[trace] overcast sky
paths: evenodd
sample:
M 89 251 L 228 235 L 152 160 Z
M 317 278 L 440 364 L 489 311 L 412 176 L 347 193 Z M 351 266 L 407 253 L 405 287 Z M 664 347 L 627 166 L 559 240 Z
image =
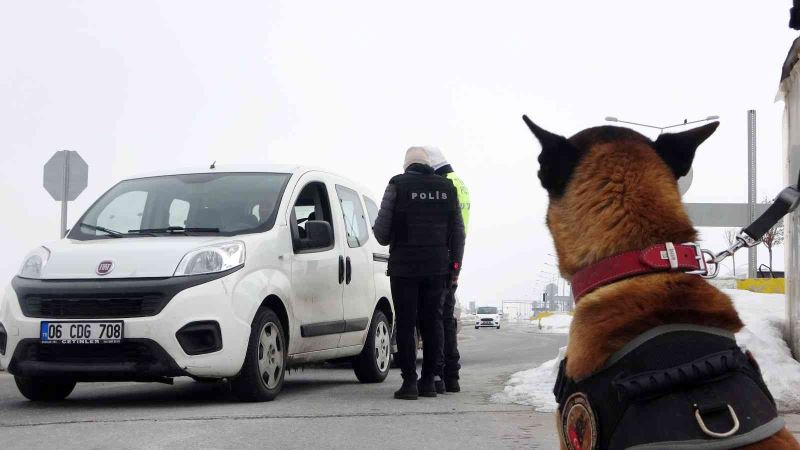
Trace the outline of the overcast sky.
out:
M 70 226 L 92 201 L 122 177 L 159 169 L 233 163 L 301 163 L 325 167 L 361 182 L 379 196 L 389 178 L 400 171 L 405 149 L 412 145 L 439 145 L 471 190 L 473 210 L 460 292 L 462 302 L 492 303 L 537 295 L 537 277 L 553 263 L 551 238 L 544 224 L 547 197 L 536 179 L 538 146 L 519 117 L 525 112 L 549 130 L 569 136 L 608 117 L 663 125 L 719 114 L 723 125 L 699 150 L 695 163 L 695 180 L 686 201 L 746 202 L 746 110 L 758 110 L 759 197 L 774 196 L 783 186 L 781 163 L 781 104 L 774 103 L 781 65 L 796 33 L 787 27 L 789 0 L 764 2 L 699 1 L 439 2 L 253 2 L 143 1 L 45 2 L 25 0 L 0 2 L 0 205 L 2 209 L 0 279 L 10 280 L 27 252 L 58 235 L 59 207 L 41 187 L 41 167 L 57 149 L 77 150 L 90 166 L 88 189 L 70 207 Z M 720 229 L 703 229 L 705 243 L 717 251 L 722 245 Z M 779 252 L 776 267 L 784 266 Z

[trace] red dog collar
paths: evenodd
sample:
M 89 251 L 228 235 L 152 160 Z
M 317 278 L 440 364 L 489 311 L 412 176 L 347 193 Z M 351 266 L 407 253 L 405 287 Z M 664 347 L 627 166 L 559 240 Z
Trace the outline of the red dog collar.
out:
M 705 274 L 707 269 L 702 251 L 698 245 L 693 243 L 681 244 L 668 243 L 654 245 L 644 250 L 626 252 L 603 259 L 575 273 L 571 280 L 574 299 L 577 303 L 578 299 L 590 292 L 602 286 L 607 285 L 619 280 L 643 274 L 670 271 L 698 274 Z

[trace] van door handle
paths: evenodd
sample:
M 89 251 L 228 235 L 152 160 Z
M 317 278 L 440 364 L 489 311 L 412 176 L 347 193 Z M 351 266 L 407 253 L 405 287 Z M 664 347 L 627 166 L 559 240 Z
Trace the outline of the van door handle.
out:
M 339 284 L 343 284 L 345 277 L 345 266 L 344 257 L 340 255 L 339 258 L 339 267 L 338 276 Z
M 346 284 L 350 284 L 352 277 L 352 270 L 350 257 L 346 257 Z

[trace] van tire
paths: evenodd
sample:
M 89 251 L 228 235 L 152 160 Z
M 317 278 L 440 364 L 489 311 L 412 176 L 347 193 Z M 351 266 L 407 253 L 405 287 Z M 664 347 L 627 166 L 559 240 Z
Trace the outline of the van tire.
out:
M 353 359 L 352 363 L 355 374 L 358 380 L 363 383 L 379 383 L 385 380 L 391 366 L 391 327 L 384 313 L 380 310 L 376 310 L 373 315 L 368 332 L 366 341 L 361 353 Z
M 238 376 L 231 381 L 232 392 L 242 401 L 249 402 L 258 402 L 271 401 L 278 395 L 282 388 L 286 371 L 286 364 L 288 360 L 285 332 L 277 314 L 270 307 L 263 307 L 258 310 L 251 326 L 251 332 L 243 366 Z
M 63 380 L 54 378 L 14 376 L 15 382 L 21 394 L 28 399 L 32 401 L 41 401 L 50 402 L 63 400 L 70 395 L 76 385 L 76 381 L 72 380 Z

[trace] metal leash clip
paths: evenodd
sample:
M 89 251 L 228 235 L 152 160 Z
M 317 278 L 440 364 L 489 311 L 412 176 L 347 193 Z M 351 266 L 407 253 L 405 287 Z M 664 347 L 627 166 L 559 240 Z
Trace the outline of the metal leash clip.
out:
M 750 248 L 758 245 L 761 242 L 755 240 L 743 231 L 742 230 L 736 238 L 736 242 L 727 249 L 715 254 L 706 249 L 702 249 L 702 253 L 711 257 L 711 259 L 706 260 L 706 274 L 701 273 L 700 276 L 707 279 L 717 278 L 720 268 L 720 263 L 732 255 L 741 248 Z

